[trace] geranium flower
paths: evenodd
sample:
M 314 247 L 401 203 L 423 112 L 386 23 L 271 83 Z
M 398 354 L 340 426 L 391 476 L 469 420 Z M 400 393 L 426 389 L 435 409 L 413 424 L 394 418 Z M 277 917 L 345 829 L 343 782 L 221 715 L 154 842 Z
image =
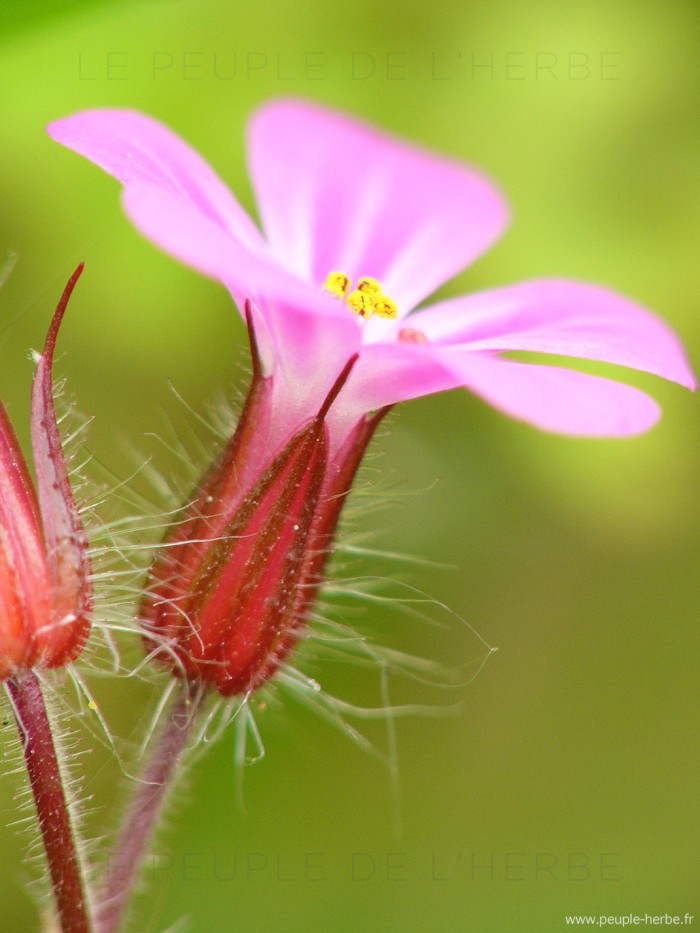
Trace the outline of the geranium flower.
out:
M 538 280 L 449 300 L 415 311 L 429 294 L 480 255 L 496 240 L 506 226 L 507 210 L 495 186 L 473 170 L 419 150 L 344 117 L 306 103 L 284 100 L 263 105 L 248 125 L 249 165 L 264 236 L 209 166 L 180 139 L 151 118 L 130 111 L 90 110 L 50 124 L 49 136 L 89 158 L 123 183 L 125 212 L 141 232 L 169 254 L 226 284 L 242 310 L 245 299 L 253 299 L 263 362 L 268 372 L 274 372 L 286 429 L 317 408 L 349 358 L 359 352 L 359 359 L 336 405 L 332 421 L 349 424 L 364 411 L 463 385 L 502 411 L 546 430 L 576 435 L 625 436 L 646 430 L 658 418 L 658 406 L 641 391 L 606 379 L 553 366 L 527 364 L 506 359 L 500 354 L 513 350 L 590 359 L 650 372 L 691 388 L 695 383 L 677 339 L 657 317 L 609 289 L 571 281 Z M 361 317 L 323 289 L 333 274 L 345 275 L 354 291 L 360 279 L 373 279 L 396 307 L 395 318 Z
M 37 354 L 31 405 L 31 435 L 36 481 L 35 490 L 4 406 L 0 402 L 0 680 L 35 667 L 56 668 L 76 658 L 89 633 L 92 596 L 86 540 L 70 487 L 53 404 L 52 364 L 57 335 L 71 292 L 82 270 L 81 265 L 70 279 L 54 314 L 42 354 Z
M 87 157 L 124 183 L 123 207 L 138 229 L 166 252 L 224 283 L 245 315 L 250 333 L 255 373 L 237 431 L 185 505 L 154 562 L 141 612 L 148 648 L 178 675 L 211 684 L 223 695 L 247 694 L 270 678 L 300 635 L 323 574 L 340 510 L 365 449 L 382 414 L 396 402 L 464 385 L 503 411 L 545 429 L 571 434 L 624 436 L 645 430 L 658 418 L 658 407 L 644 392 L 613 381 L 553 366 L 526 364 L 501 357 L 505 351 L 531 351 L 596 360 L 644 370 L 693 388 L 694 382 L 678 341 L 665 323 L 627 299 L 597 286 L 557 280 L 536 281 L 444 301 L 417 311 L 416 307 L 434 290 L 489 247 L 506 226 L 506 207 L 495 187 L 473 170 L 419 151 L 350 120 L 308 104 L 286 101 L 265 105 L 251 120 L 248 137 L 249 160 L 264 236 L 208 165 L 174 134 L 147 116 L 120 110 L 85 111 L 49 125 L 51 137 Z

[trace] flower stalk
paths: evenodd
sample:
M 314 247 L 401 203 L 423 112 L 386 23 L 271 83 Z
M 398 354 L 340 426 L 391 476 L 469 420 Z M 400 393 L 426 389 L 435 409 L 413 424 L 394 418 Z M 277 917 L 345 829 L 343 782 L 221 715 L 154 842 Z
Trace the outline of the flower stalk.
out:
M 49 869 L 60 929 L 64 933 L 90 933 L 89 898 L 73 830 L 70 809 L 65 790 L 65 777 L 62 773 L 41 688 L 36 674 L 30 670 L 17 673 L 6 681 L 5 687 L 9 695 L 22 742 L 23 753 Z
M 134 793 L 126 810 L 105 871 L 104 881 L 96 909 L 95 933 L 116 933 L 119 929 L 129 904 L 146 853 L 169 792 L 182 771 L 181 762 L 205 696 L 205 690 L 183 681 L 169 710 L 164 717 L 152 751 L 134 788 Z

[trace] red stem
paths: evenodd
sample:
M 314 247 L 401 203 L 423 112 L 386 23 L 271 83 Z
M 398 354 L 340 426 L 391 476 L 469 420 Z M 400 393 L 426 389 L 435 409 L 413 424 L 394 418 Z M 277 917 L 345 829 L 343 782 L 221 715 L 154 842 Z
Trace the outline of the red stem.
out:
M 178 766 L 194 725 L 198 720 L 197 713 L 205 692 L 183 681 L 175 700 L 162 723 L 152 752 L 134 788 L 133 796 L 124 815 L 116 841 L 111 852 L 97 909 L 96 927 L 97 933 L 114 933 L 120 928 L 144 858 L 167 795 L 180 772 Z
M 91 926 L 79 859 L 61 773 L 44 700 L 36 674 L 29 670 L 15 675 L 6 682 L 22 742 L 24 756 L 46 854 L 61 930 L 65 933 L 89 933 Z

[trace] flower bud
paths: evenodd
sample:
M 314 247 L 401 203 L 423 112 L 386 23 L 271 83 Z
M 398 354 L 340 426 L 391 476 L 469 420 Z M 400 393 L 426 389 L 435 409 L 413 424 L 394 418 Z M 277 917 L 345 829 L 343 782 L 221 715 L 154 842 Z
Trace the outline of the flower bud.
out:
M 177 675 L 214 686 L 221 695 L 249 694 L 270 678 L 298 640 L 324 573 L 339 514 L 362 456 L 384 412 L 360 419 L 338 450 L 331 454 L 325 417 L 352 370 L 356 357 L 349 360 L 317 413 L 302 422 L 267 464 L 263 459 L 264 440 L 273 415 L 272 379 L 262 375 L 252 324 L 249 320 L 254 367 L 251 387 L 235 433 L 220 458 L 212 465 L 167 536 L 153 565 L 141 611 L 147 649 Z
M 31 402 L 31 435 L 36 481 L 34 486 L 4 407 L 0 403 L 0 678 L 6 678 L 18 670 L 39 667 L 53 668 L 65 665 L 78 655 L 88 635 L 92 600 L 86 540 L 70 487 L 53 402 L 52 365 L 57 334 L 71 293 L 83 269 L 81 264 L 68 282 L 53 317 L 42 355 L 37 355 Z

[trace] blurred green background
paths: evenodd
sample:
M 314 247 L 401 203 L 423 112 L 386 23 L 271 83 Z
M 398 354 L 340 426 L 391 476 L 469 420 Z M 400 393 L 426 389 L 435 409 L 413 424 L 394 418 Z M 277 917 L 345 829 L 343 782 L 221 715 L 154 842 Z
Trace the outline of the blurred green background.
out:
M 395 687 L 399 699 L 462 704 L 457 716 L 404 719 L 397 724 L 399 805 L 388 768 L 295 703 L 259 716 L 267 757 L 244 773 L 245 811 L 238 802 L 231 733 L 200 762 L 158 845 L 132 930 L 190 929 L 210 933 L 320 931 L 560 931 L 566 914 L 695 914 L 700 925 L 697 665 L 699 420 L 695 398 L 677 387 L 635 374 L 628 380 L 651 391 L 664 407 L 662 423 L 647 436 L 623 442 L 580 441 L 547 436 L 506 419 L 460 391 L 404 406 L 377 443 L 388 510 L 364 516 L 357 507 L 349 523 L 379 548 L 409 552 L 446 567 L 364 561 L 360 571 L 403 580 L 443 602 L 498 650 L 472 682 L 445 693 L 403 683 Z M 44 136 L 46 122 L 88 106 L 137 107 L 164 120 L 200 149 L 252 210 L 241 141 L 246 114 L 273 95 L 294 94 L 343 108 L 396 133 L 485 169 L 502 187 L 513 206 L 514 224 L 500 244 L 445 289 L 446 295 L 548 274 L 609 284 L 659 312 L 679 331 L 699 366 L 700 92 L 697 54 L 700 8 L 689 0 L 568 3 L 498 0 L 488 5 L 444 0 L 430 13 L 422 0 L 237 4 L 224 2 L 4 2 L 1 26 L 0 257 L 17 252 L 17 265 L 0 295 L 0 391 L 25 443 L 31 367 L 26 350 L 41 345 L 52 308 L 77 261 L 88 263 L 61 334 L 59 369 L 83 413 L 95 417 L 88 436 L 97 477 L 130 475 L 134 447 L 176 477 L 182 467 L 152 435 L 189 436 L 193 418 L 171 392 L 170 382 L 196 412 L 205 412 L 224 389 L 232 396 L 245 386 L 244 332 L 225 292 L 156 252 L 121 217 L 115 182 Z M 362 628 L 398 648 L 471 670 L 484 648 L 465 626 L 435 606 L 425 610 L 440 626 L 417 623 L 390 605 L 365 604 Z M 23 886 L 31 873 L 19 867 L 24 841 L 3 828 L 2 929 L 35 930 L 35 909 Z M 95 686 L 116 735 L 138 734 L 149 689 L 127 680 Z M 117 766 L 100 745 L 83 733 L 95 831 L 113 810 Z M 358 703 L 378 703 L 376 675 L 319 664 L 312 671 L 323 684 Z M 3 822 L 13 820 L 13 778 L 0 790 Z M 386 749 L 381 730 L 369 725 L 369 738 Z

